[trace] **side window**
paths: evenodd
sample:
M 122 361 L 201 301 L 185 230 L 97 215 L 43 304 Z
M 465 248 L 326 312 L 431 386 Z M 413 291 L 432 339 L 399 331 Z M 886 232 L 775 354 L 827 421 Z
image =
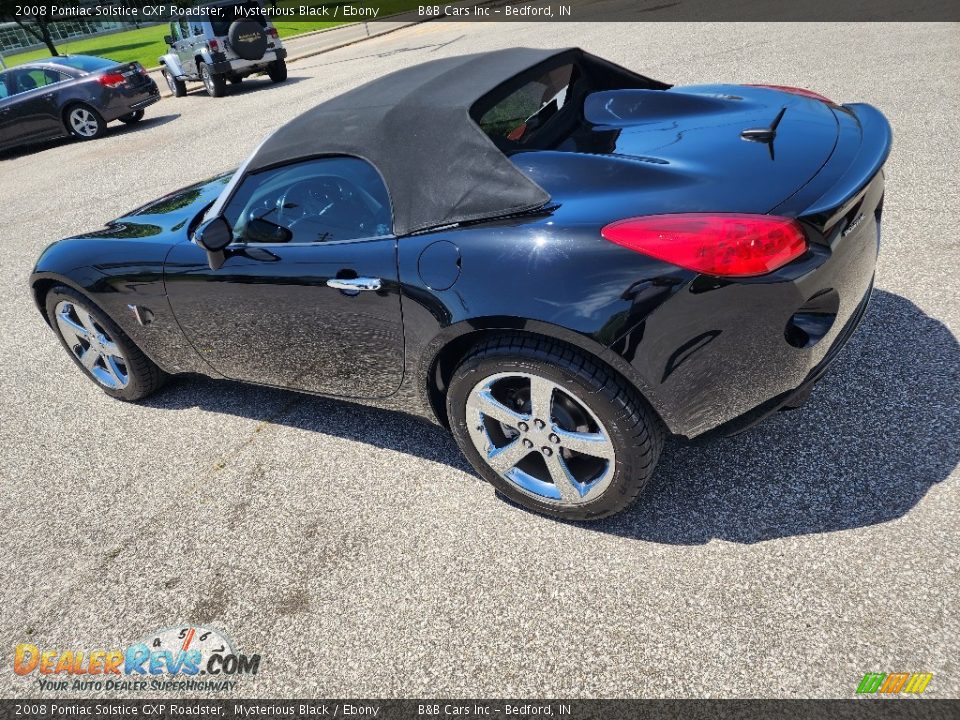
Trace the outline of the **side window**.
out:
M 476 120 L 484 132 L 495 141 L 504 140 L 517 143 L 531 139 L 538 129 L 563 108 L 567 101 L 570 87 L 577 79 L 576 67 L 572 65 L 565 65 L 549 71 L 523 85 L 497 101 Z
M 59 82 L 64 79 L 61 73 L 54 70 L 48 69 L 35 68 L 33 69 L 19 69 L 11 71 L 7 77 L 9 88 L 12 94 L 18 94 Z
M 242 182 L 225 209 L 224 216 L 232 228 L 235 241 L 251 243 L 290 242 L 304 244 L 376 237 L 391 234 L 392 216 L 387 190 L 378 172 L 366 161 L 352 157 L 328 157 L 305 161 L 252 174 Z
M 189 31 L 188 22 L 184 17 L 179 20 L 179 35 L 180 39 L 189 39 L 190 35 Z
M 179 22 L 175 20 L 170 23 L 171 36 L 172 36 L 175 42 L 181 40 L 182 36 L 180 30 L 180 26 Z
M 7 98 L 11 94 L 8 89 L 7 84 L 8 74 L 0 74 L 0 100 Z

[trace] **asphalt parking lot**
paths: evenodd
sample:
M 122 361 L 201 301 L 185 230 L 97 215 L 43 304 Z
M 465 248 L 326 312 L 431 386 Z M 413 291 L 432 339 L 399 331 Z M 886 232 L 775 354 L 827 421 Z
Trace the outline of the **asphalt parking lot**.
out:
M 960 29 L 947 25 L 573 25 L 427 23 L 291 64 L 289 82 L 249 81 L 220 101 L 199 91 L 154 105 L 139 128 L 116 127 L 104 140 L 84 144 L 66 141 L 0 157 L 0 419 L 0 575 L 0 691 L 5 696 L 41 695 L 35 680 L 13 675 L 11 650 L 22 641 L 62 649 L 125 647 L 157 629 L 189 622 L 223 629 L 244 652 L 262 654 L 260 674 L 242 680 L 236 695 L 266 697 L 571 696 L 851 696 L 864 672 L 932 672 L 928 696 L 960 696 L 958 589 L 960 585 L 960 282 L 960 182 Z M 653 489 L 634 509 L 590 527 L 556 523 L 506 505 L 467 466 L 447 432 L 413 418 L 324 399 L 197 378 L 178 379 L 141 406 L 114 402 L 79 374 L 34 309 L 25 281 L 38 253 L 52 240 L 86 230 L 177 187 L 237 166 L 269 131 L 321 100 L 392 69 L 441 56 L 514 45 L 559 46 L 576 44 L 670 83 L 755 82 L 807 86 L 838 100 L 872 102 L 889 115 L 896 143 L 888 164 L 882 253 L 869 316 L 804 410 L 779 415 L 740 438 L 667 446 Z

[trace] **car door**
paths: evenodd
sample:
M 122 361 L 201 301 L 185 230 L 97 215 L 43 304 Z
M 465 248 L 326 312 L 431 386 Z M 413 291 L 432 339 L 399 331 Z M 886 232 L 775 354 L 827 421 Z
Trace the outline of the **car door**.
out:
M 185 336 L 216 371 L 229 378 L 332 395 L 362 398 L 386 397 L 399 387 L 403 371 L 403 335 L 397 268 L 397 240 L 390 235 L 392 221 L 388 196 L 378 171 L 359 158 L 327 157 L 295 163 L 249 175 L 237 186 L 222 215 L 232 227 L 234 242 L 227 248 L 219 266 L 192 240 L 174 246 L 165 264 L 165 283 L 170 304 Z
M 197 56 L 207 42 L 203 35 L 203 23 L 199 20 L 190 20 L 188 23 L 185 19 L 180 21 L 180 32 L 183 37 L 179 44 L 178 54 L 184 72 L 197 77 L 200 77 L 200 69 L 197 65 Z
M 14 115 L 12 114 L 13 104 L 6 80 L 10 73 L 4 72 L 0 74 L 0 149 L 14 144 L 13 134 L 14 132 Z
M 56 100 L 56 85 L 64 80 L 64 76 L 54 69 L 25 67 L 11 70 L 7 75 L 7 87 L 12 94 L 4 103 L 3 122 L 5 129 L 2 133 L 14 143 L 62 134 L 63 128 Z
M 174 22 L 172 26 L 175 41 L 174 48 L 180 62 L 182 70 L 186 75 L 194 77 L 197 75 L 197 68 L 195 58 L 195 39 L 190 30 L 190 26 L 188 22 L 184 17 L 179 20 Z

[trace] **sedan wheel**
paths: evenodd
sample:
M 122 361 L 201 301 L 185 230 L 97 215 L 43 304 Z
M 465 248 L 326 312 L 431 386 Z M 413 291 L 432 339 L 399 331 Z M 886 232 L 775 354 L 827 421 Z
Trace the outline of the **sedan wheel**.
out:
M 145 112 L 144 110 L 140 109 L 120 117 L 119 120 L 126 124 L 134 124 L 138 122 L 143 119 Z
M 126 335 L 105 313 L 80 294 L 70 288 L 59 286 L 51 290 L 46 299 L 47 312 L 62 343 L 76 364 L 106 393 L 119 399 L 134 400 L 144 397 L 162 385 L 166 376 Z
M 69 110 L 67 116 L 67 123 L 72 134 L 81 139 L 87 140 L 96 138 L 102 134 L 106 128 L 106 124 L 98 112 L 92 108 L 84 105 L 78 105 Z
M 633 386 L 591 357 L 559 343 L 532 337 L 495 339 L 478 347 L 459 364 L 449 381 L 446 412 L 455 438 L 473 467 L 504 496 L 536 512 L 571 520 L 593 520 L 619 512 L 635 500 L 650 480 L 663 443 L 662 425 Z

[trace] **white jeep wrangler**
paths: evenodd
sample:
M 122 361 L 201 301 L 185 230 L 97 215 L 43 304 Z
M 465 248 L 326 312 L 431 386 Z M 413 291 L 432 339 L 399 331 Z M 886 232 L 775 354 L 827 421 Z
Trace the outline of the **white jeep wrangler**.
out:
M 171 34 L 164 38 L 171 50 L 159 59 L 164 77 L 172 93 L 178 98 L 186 95 L 186 81 L 202 81 L 211 97 L 220 97 L 225 94 L 227 81 L 238 83 L 249 75 L 266 72 L 273 82 L 281 82 L 287 79 L 286 54 L 277 32 L 263 11 L 264 5 L 254 0 L 222 0 L 193 7 L 184 15 L 170 22 Z

